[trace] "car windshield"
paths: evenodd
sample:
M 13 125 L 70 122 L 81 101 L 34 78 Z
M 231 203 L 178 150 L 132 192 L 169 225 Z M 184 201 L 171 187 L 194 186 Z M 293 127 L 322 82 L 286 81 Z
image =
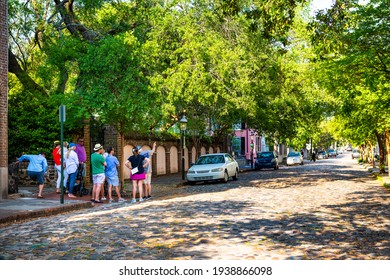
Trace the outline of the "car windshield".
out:
M 331 149 L 330 148 L 329 153 L 335 152 L 335 150 Z
M 269 158 L 274 156 L 273 153 L 274 152 L 261 152 L 263 153 L 258 153 L 257 156 L 257 158 Z
M 300 153 L 298 152 L 290 152 L 288 155 L 288 157 L 293 157 L 300 156 Z
M 195 163 L 195 165 L 214 164 L 223 163 L 225 162 L 224 157 L 223 155 L 211 155 L 209 156 L 202 156 L 198 158 L 198 159 Z

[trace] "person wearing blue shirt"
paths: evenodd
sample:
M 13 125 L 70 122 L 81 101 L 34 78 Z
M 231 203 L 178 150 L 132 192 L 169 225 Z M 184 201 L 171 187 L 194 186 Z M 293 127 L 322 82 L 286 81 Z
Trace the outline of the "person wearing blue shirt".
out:
M 121 165 L 120 164 L 118 160 L 114 155 L 114 151 L 115 152 L 113 147 L 108 147 L 107 151 L 106 162 L 107 165 L 105 169 L 105 174 L 107 181 L 108 185 L 108 189 L 109 203 L 113 202 L 112 195 L 112 186 L 116 187 L 115 188 L 118 199 L 118 202 L 123 202 L 126 200 L 122 198 L 121 197 L 119 187 L 119 181 L 118 172 L 117 168 Z
M 154 142 L 153 147 L 153 149 L 151 150 L 142 151 L 141 154 L 142 155 L 149 159 L 150 161 L 146 168 L 145 169 L 145 175 L 146 177 L 143 184 L 144 184 L 144 200 L 152 198 L 151 195 L 152 188 L 151 185 L 152 169 L 152 165 L 151 161 L 152 157 L 156 150 L 156 142 Z
M 46 173 L 48 166 L 45 153 L 41 152 L 40 154 L 36 155 L 22 155 L 17 161 L 21 162 L 25 160 L 29 161 L 29 162 L 27 170 L 28 174 L 31 179 L 36 179 L 38 180 L 39 188 L 38 198 L 43 198 L 42 194 L 44 186 L 44 174 Z

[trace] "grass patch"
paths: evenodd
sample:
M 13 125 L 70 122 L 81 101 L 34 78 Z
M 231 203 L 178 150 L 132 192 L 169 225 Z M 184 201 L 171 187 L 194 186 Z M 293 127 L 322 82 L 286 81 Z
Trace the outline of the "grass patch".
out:
M 380 183 L 382 186 L 388 190 L 390 190 L 390 183 L 385 181 L 385 180 L 382 176 L 378 174 L 376 177 L 376 178 Z

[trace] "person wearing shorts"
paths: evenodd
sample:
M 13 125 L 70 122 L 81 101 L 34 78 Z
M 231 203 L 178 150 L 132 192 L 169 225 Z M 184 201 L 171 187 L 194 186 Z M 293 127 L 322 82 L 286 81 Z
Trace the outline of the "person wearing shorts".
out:
M 104 151 L 102 146 L 100 144 L 96 144 L 94 148 L 95 154 L 94 152 L 91 156 L 92 174 L 93 184 L 94 184 L 92 192 L 92 196 L 91 201 L 95 203 L 102 203 L 99 196 L 100 196 L 100 192 L 105 180 L 105 174 L 104 169 L 105 171 L 106 162 L 103 156 Z
M 38 198 L 42 199 L 43 197 L 42 193 L 44 188 L 44 175 L 47 170 L 48 166 L 45 153 L 41 152 L 40 154 L 36 155 L 22 155 L 17 161 L 21 162 L 25 160 L 29 161 L 29 164 L 27 170 L 28 174 L 31 179 L 35 179 L 38 180 L 38 186 L 39 190 L 37 198 Z
M 151 185 L 152 169 L 152 163 L 151 161 L 152 157 L 156 150 L 156 141 L 155 143 L 154 141 L 152 150 L 150 150 L 142 151 L 141 154 L 142 155 L 149 159 L 150 161 L 148 165 L 145 169 L 145 175 L 146 177 L 143 183 L 144 183 L 144 200 L 146 199 L 150 199 L 151 197 L 151 193 L 152 189 Z
M 132 194 L 133 198 L 131 202 L 131 203 L 135 203 L 136 202 L 136 198 L 137 188 L 138 187 L 139 196 L 139 200 L 140 202 L 144 201 L 142 194 L 143 194 L 143 182 L 145 179 L 145 167 L 147 167 L 149 163 L 149 159 L 145 158 L 146 157 L 140 154 L 141 147 L 137 146 L 137 147 L 133 148 L 132 153 L 133 151 L 133 155 L 129 157 L 125 164 L 131 171 L 130 174 L 130 178 L 132 181 L 133 189 Z
M 113 147 L 108 147 L 107 152 L 106 161 L 107 165 L 105 171 L 105 175 L 107 180 L 108 186 L 108 191 L 109 203 L 113 202 L 112 195 L 112 187 L 114 186 L 118 198 L 118 202 L 123 202 L 126 200 L 122 198 L 121 197 L 119 187 L 118 167 L 120 166 L 118 159 L 114 156 L 114 152 L 115 152 Z

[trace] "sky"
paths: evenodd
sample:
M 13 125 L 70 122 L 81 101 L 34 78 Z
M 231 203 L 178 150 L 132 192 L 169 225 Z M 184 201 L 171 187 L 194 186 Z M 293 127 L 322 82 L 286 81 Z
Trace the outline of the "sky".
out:
M 332 5 L 334 0 L 313 0 L 311 4 L 311 6 L 313 11 L 327 9 L 325 8 L 330 8 Z

